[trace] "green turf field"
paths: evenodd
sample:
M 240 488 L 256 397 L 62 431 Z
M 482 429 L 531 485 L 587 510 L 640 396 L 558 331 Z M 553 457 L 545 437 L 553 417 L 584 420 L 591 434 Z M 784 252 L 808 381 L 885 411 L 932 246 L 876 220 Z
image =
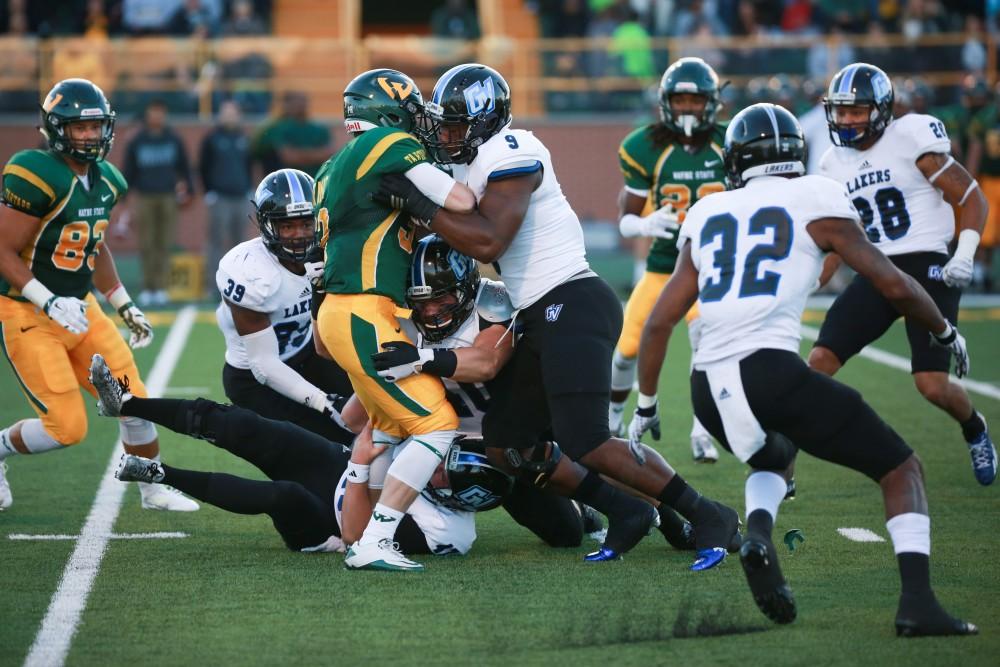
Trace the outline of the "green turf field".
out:
M 1000 648 L 1000 575 L 992 559 L 1000 546 L 1000 484 L 986 489 L 975 483 L 959 430 L 946 416 L 922 402 L 906 373 L 856 358 L 840 378 L 861 390 L 869 401 L 921 454 L 926 468 L 933 529 L 933 578 L 940 598 L 951 611 L 978 624 L 983 634 L 974 638 L 896 640 L 892 624 L 899 584 L 890 544 L 850 542 L 836 532 L 839 527 L 866 528 L 887 539 L 877 487 L 859 475 L 802 456 L 797 467 L 798 499 L 783 505 L 775 532 L 801 528 L 806 541 L 791 555 L 782 546 L 784 571 L 799 600 L 799 619 L 791 626 L 775 627 L 755 609 L 736 559 L 701 575 L 686 571 L 690 556 L 669 550 L 657 532 L 619 563 L 588 565 L 580 558 L 593 544 L 570 550 L 550 550 L 499 510 L 478 517 L 480 537 L 469 557 L 422 558 L 428 571 L 411 575 L 345 572 L 340 555 L 288 553 L 265 517 L 237 517 L 209 507 L 189 516 L 141 511 L 137 491 L 130 487 L 114 530 L 117 534 L 182 531 L 186 539 L 111 539 L 70 649 L 67 664 L 443 664 L 611 664 L 615 665 L 804 664 L 996 665 Z M 15 504 L 0 516 L 0 666 L 23 663 L 75 544 L 71 541 L 12 541 L 8 534 L 80 534 L 117 435 L 117 424 L 91 412 L 87 441 L 67 452 L 8 459 Z M 660 449 L 699 490 L 742 509 L 744 468 L 730 455 L 714 466 L 692 464 L 687 443 L 690 413 L 687 385 L 687 347 L 681 331 L 671 349 L 660 392 L 666 427 Z M 168 384 L 167 396 L 223 398 L 220 383 L 223 343 L 208 310 L 201 313 Z M 973 377 L 1000 386 L 1000 323 L 986 311 L 971 314 L 962 329 L 970 343 Z M 206 443 L 161 431 L 165 461 L 185 467 L 259 476 L 244 463 Z M 32 414 L 7 364 L 0 367 L 0 426 Z M 137 354 L 140 367 L 148 372 L 170 325 L 166 314 L 153 347 Z M 1000 401 L 973 395 L 978 408 L 1000 429 Z M 878 346 L 890 352 L 906 353 L 899 326 Z

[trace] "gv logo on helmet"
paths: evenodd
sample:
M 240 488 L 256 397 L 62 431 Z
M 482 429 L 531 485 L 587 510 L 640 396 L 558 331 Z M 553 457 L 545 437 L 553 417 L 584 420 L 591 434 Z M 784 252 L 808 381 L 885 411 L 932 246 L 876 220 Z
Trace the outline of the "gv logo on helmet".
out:
M 500 497 L 478 485 L 474 485 L 454 495 L 460 499 L 467 505 L 474 508 L 479 508 L 496 502 Z
M 404 100 L 410 95 L 414 87 L 412 82 L 403 82 L 390 80 L 386 77 L 378 77 L 376 80 L 379 85 L 386 93 L 390 98 L 394 97 L 399 100 Z
M 481 81 L 478 81 L 464 90 L 464 94 L 469 115 L 473 115 L 483 112 L 488 112 L 493 111 L 495 104 L 495 94 L 493 80 L 489 77 Z

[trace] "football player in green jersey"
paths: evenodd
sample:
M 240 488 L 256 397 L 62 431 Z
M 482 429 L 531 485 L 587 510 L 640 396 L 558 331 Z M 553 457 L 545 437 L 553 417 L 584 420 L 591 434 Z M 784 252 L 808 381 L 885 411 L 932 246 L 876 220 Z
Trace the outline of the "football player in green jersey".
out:
M 398 319 L 409 318 L 404 299 L 417 227 L 408 214 L 372 198 L 383 175 L 401 173 L 428 193 L 435 205 L 466 213 L 475 207 L 473 192 L 430 164 L 424 146 L 411 134 L 424 119 L 422 95 L 411 78 L 395 70 L 377 69 L 358 75 L 344 91 L 345 127 L 355 138 L 318 170 L 314 199 L 317 220 L 325 231 L 324 299 L 316 316 L 319 340 L 339 366 L 345 370 L 372 423 L 374 443 L 381 446 L 403 445 L 397 457 L 382 457 L 390 465 L 377 473 L 359 469 L 347 480 L 361 482 L 371 478 L 370 486 L 385 485 L 362 537 L 348 551 L 344 563 L 349 569 L 418 570 L 423 567 L 400 553 L 393 540 L 398 523 L 449 450 L 459 421 L 439 378 L 420 372 L 392 383 L 378 374 L 370 357 L 400 340 L 411 344 Z
M 721 106 L 719 79 L 715 71 L 700 58 L 681 58 L 665 71 L 659 86 L 660 122 L 636 129 L 625 138 L 619 149 L 620 166 L 624 179 L 624 186 L 619 197 L 620 229 L 624 237 L 653 237 L 654 242 L 648 255 L 645 272 L 637 284 L 626 306 L 622 332 L 614 355 L 609 419 L 612 433 L 621 433 L 624 405 L 632 389 L 642 328 L 658 297 L 673 271 L 678 254 L 676 246 L 677 233 L 687 208 L 703 197 L 725 189 L 722 153 L 725 125 L 715 120 Z M 695 418 L 691 434 L 692 451 L 695 461 L 714 462 L 719 457 L 710 435 Z M 689 330 L 693 347 L 697 345 L 697 310 L 688 314 Z M 652 410 L 656 398 L 641 396 L 639 408 Z M 659 427 L 652 430 L 655 439 L 659 439 Z
M 120 315 L 130 333 L 130 346 L 143 348 L 152 341 L 153 329 L 120 283 L 110 250 L 103 241 L 112 208 L 125 194 L 128 186 L 118 169 L 104 160 L 113 140 L 115 115 L 101 89 L 85 79 L 66 79 L 50 90 L 41 107 L 42 132 L 50 149 L 17 152 L 3 168 L 3 197 L 0 209 L 0 347 L 10 363 L 21 389 L 39 417 L 20 421 L 0 431 L 0 510 L 12 504 L 4 458 L 53 451 L 78 443 L 86 436 L 87 418 L 79 386 L 95 393 L 87 379 L 93 355 L 101 354 L 114 374 L 130 385 L 130 391 L 146 393 L 130 351 L 112 321 L 101 310 L 90 290 L 96 286 Z M 134 417 L 120 420 L 121 439 L 127 452 L 154 459 L 160 455 L 157 433 L 152 423 Z M 194 512 L 199 505 L 171 488 L 156 484 L 140 484 L 143 508 Z

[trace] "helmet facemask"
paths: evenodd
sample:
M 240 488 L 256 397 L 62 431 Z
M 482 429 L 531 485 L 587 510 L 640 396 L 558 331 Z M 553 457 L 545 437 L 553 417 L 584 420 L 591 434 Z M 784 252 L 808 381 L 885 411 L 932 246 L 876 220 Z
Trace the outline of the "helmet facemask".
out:
M 54 113 L 48 113 L 42 110 L 43 125 L 40 129 L 42 133 L 48 140 L 50 146 L 57 151 L 81 162 L 96 162 L 104 158 L 110 152 L 114 137 L 115 116 L 113 111 L 110 115 L 96 115 L 92 117 L 78 118 L 66 120 Z M 96 139 L 83 141 L 73 138 L 74 130 L 80 130 L 72 127 L 88 121 L 99 121 L 101 125 L 101 131 Z
M 477 155 L 479 146 L 499 131 L 500 116 L 491 110 L 481 112 L 472 116 L 445 113 L 441 106 L 429 101 L 425 106 L 428 125 L 426 129 L 417 132 L 434 160 L 440 164 L 470 164 Z
M 715 121 L 719 106 L 711 97 L 697 91 L 695 86 L 693 90 L 689 92 L 675 89 L 674 91 L 662 94 L 660 105 L 661 122 L 677 133 L 686 137 L 691 137 L 695 134 L 710 129 Z M 687 95 L 696 96 L 704 100 L 704 105 L 701 111 L 697 113 L 691 113 L 689 109 L 684 109 L 682 113 L 675 111 L 673 98 L 681 95 Z M 683 82 L 676 87 L 683 87 Z

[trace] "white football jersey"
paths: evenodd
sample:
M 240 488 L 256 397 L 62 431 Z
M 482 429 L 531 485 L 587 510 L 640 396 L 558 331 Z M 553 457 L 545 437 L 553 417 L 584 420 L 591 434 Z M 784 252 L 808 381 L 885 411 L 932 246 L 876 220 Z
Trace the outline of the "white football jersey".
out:
M 221 260 L 216 275 L 217 286 L 223 299 L 216 311 L 217 320 L 226 340 L 227 349 L 225 355 L 226 362 L 235 368 L 248 369 L 249 363 L 244 345 L 235 327 L 228 302 L 269 316 L 279 343 L 279 357 L 283 360 L 289 359 L 312 342 L 311 315 L 310 311 L 311 287 L 308 278 L 289 272 L 267 248 L 259 237 L 235 246 Z
M 916 165 L 916 160 L 925 153 L 950 153 L 951 144 L 942 122 L 932 116 L 912 113 L 893 120 L 876 143 L 867 150 L 833 146 L 821 157 L 819 173 L 834 179 L 846 186 L 871 241 L 886 255 L 921 252 L 945 253 L 955 231 L 954 212 L 939 190 L 932 185 Z
M 513 316 L 513 308 L 503 282 L 482 279 L 476 298 L 476 308 L 455 333 L 438 342 L 427 342 L 409 319 L 404 324 L 407 333 L 418 347 L 429 349 L 437 348 L 452 349 L 472 346 L 481 330 L 481 320 L 492 323 L 507 323 Z M 441 378 L 449 401 L 454 408 L 460 420 L 458 430 L 460 434 L 477 437 L 482 437 L 482 422 L 490 397 L 487 388 L 481 383 L 460 383 L 450 378 Z
M 690 241 L 693 264 L 698 271 L 699 309 L 702 329 L 694 360 L 696 366 L 767 348 L 799 352 L 801 314 L 821 271 L 825 252 L 818 247 L 807 231 L 808 222 L 821 218 L 843 218 L 857 223 L 859 219 L 847 192 L 839 183 L 822 176 L 809 175 L 791 179 L 769 176 L 753 177 L 744 187 L 704 198 L 689 209 L 680 231 L 678 246 Z
M 484 194 L 489 181 L 537 170 L 540 166 L 543 171 L 542 182 L 532 195 L 522 224 L 512 243 L 498 259 L 500 273 L 515 308 L 522 309 L 534 303 L 552 289 L 576 275 L 589 270 L 585 254 L 584 237 L 578 218 L 566 199 L 556 178 L 549 151 L 531 132 L 507 127 L 479 147 L 477 156 L 466 170 L 454 170 L 456 179 L 463 177 L 479 202 Z
M 469 552 L 476 538 L 475 518 L 474 513 L 450 509 L 434 502 L 422 494 L 417 497 L 407 510 L 407 514 L 411 515 L 423 533 L 430 548 L 435 554 L 442 555 L 458 553 L 465 554 Z M 347 482 L 347 474 L 346 469 L 339 481 L 335 495 L 335 514 L 339 527 L 343 527 L 342 511 Z M 396 456 L 402 447 L 396 447 Z

